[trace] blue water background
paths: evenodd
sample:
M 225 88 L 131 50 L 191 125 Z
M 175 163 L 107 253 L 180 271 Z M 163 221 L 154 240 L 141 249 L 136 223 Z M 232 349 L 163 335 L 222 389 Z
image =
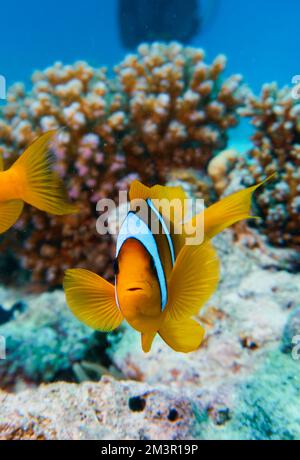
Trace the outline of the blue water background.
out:
M 1 52 L 0 73 L 6 77 L 7 85 L 20 80 L 28 84 L 33 70 L 44 68 L 59 60 L 69 64 L 79 59 L 87 60 L 91 65 L 112 67 L 121 60 L 128 51 L 122 47 L 118 27 L 117 0 L 85 0 L 84 2 L 76 0 L 29 0 L 25 2 L 1 2 L 0 45 Z M 205 15 L 204 26 L 198 35 L 192 40 L 191 45 L 205 48 L 209 62 L 219 53 L 225 53 L 228 58 L 227 73 L 241 73 L 255 92 L 259 92 L 263 82 L 277 81 L 280 85 L 291 84 L 292 76 L 300 73 L 299 19 L 300 15 L 300 2 L 296 0 L 199 0 L 200 8 L 203 4 Z M 239 130 L 244 139 L 248 138 L 249 132 L 244 122 Z
M 75 60 L 84 59 L 95 65 L 105 65 L 112 66 L 123 58 L 126 51 L 120 42 L 117 21 L 117 0 L 87 0 L 83 1 L 65 0 L 29 0 L 25 2 L 1 2 L 0 45 L 1 52 L 0 73 L 5 75 L 9 84 L 19 80 L 28 81 L 33 70 L 51 65 L 55 60 L 61 60 L 66 63 L 71 63 Z M 212 59 L 217 53 L 224 52 L 229 58 L 228 71 L 242 73 L 249 84 L 257 91 L 264 82 L 276 80 L 281 85 L 290 83 L 292 76 L 300 73 L 299 19 L 300 15 L 300 2 L 296 0 L 223 0 L 215 1 L 205 0 L 205 3 L 217 4 L 210 13 L 211 17 L 202 31 L 192 42 L 193 45 L 203 47 L 207 52 L 208 59 Z

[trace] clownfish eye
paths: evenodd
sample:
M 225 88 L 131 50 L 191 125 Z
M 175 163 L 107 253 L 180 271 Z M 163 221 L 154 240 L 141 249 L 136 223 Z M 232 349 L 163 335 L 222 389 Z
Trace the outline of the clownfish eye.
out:
M 119 265 L 118 260 L 116 257 L 113 262 L 113 268 L 115 275 L 118 275 L 119 273 Z
M 153 272 L 156 273 L 156 269 L 154 260 L 152 256 L 150 258 L 150 267 Z

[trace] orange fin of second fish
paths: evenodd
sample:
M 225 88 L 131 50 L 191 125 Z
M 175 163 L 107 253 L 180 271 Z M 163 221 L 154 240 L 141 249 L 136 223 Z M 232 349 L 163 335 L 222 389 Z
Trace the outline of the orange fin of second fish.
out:
M 177 321 L 197 314 L 200 309 L 207 301 L 216 290 L 220 274 L 220 266 L 217 254 L 210 241 L 197 246 L 187 245 L 182 248 L 177 258 L 172 272 L 168 281 L 169 300 L 166 309 L 171 318 Z
M 166 343 L 175 351 L 180 352 L 186 353 L 194 351 L 199 348 L 203 340 L 205 333 L 205 329 L 197 322 L 191 318 L 186 318 L 178 321 L 174 320 L 167 316 L 162 326 L 159 331 L 159 334 Z
M 156 332 L 153 333 L 151 332 L 147 333 L 142 333 L 141 336 L 142 348 L 145 353 L 149 352 L 151 348 L 152 344 L 156 334 Z
M 23 209 L 24 203 L 22 200 L 10 200 L 12 201 L 0 202 L 0 234 L 5 232 L 6 231 L 15 224 L 21 214 Z
M 41 210 L 52 214 L 63 215 L 78 212 L 77 206 L 70 204 L 63 183 L 57 174 L 53 169 L 54 157 L 48 149 L 57 131 L 53 130 L 42 135 L 33 142 L 17 160 L 10 169 L 10 173 L 17 177 L 20 191 L 20 198 L 31 205 Z
M 78 268 L 79 269 L 70 269 L 66 271 L 63 284 L 65 292 L 67 303 L 70 309 L 77 318 L 82 322 L 95 330 L 110 331 L 118 327 L 122 321 L 123 317 L 116 304 L 115 299 L 115 291 L 114 286 L 101 277 L 94 273 L 87 270 Z

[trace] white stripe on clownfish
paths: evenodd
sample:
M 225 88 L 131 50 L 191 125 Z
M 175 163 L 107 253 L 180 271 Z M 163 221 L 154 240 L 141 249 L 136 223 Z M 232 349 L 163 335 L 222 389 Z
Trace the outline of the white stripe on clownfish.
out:
M 124 221 L 122 225 L 118 236 L 116 248 L 116 258 L 118 258 L 121 248 L 126 241 L 131 238 L 138 240 L 144 247 L 153 259 L 160 288 L 161 294 L 161 307 L 163 312 L 168 300 L 168 294 L 166 278 L 155 238 L 148 226 L 145 223 L 138 215 L 132 211 L 130 211 Z M 117 284 L 115 288 L 117 304 L 119 304 L 117 296 Z

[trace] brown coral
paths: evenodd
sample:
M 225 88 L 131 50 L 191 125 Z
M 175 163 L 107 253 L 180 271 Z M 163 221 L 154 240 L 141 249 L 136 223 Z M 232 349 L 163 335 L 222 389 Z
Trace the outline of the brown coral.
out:
M 141 160 L 150 165 L 157 181 L 164 181 L 171 168 L 193 167 L 197 169 L 203 169 L 214 152 L 226 146 L 227 138 L 227 130 L 238 123 L 237 109 L 242 103 L 244 95 L 241 84 L 241 76 L 235 75 L 222 82 L 219 80 L 227 62 L 224 55 L 218 55 L 211 65 L 207 65 L 204 60 L 204 50 L 185 47 L 175 43 L 167 46 L 156 43 L 152 45 L 140 45 L 137 55 L 130 55 L 115 69 L 125 100 L 125 109 L 129 122 L 129 128 L 123 139 L 122 148 L 127 156 L 129 169 L 135 169 Z
M 22 237 L 23 243 L 18 250 L 22 257 L 23 266 L 31 270 L 33 281 L 55 285 L 61 282 L 63 270 L 71 266 L 80 266 L 92 269 L 109 277 L 112 244 L 110 236 L 99 236 L 96 231 L 96 203 L 99 199 L 108 197 L 116 199 L 119 190 L 126 190 L 132 178 L 140 178 L 149 184 L 165 182 L 173 169 L 192 167 L 204 171 L 208 161 L 216 151 L 226 146 L 227 130 L 238 123 L 237 110 L 244 98 L 240 76 L 233 76 L 222 82 L 220 78 L 226 63 L 224 56 L 218 56 L 210 66 L 204 62 L 204 51 L 197 49 L 185 48 L 176 43 L 165 45 L 156 43 L 152 45 L 140 45 L 137 55 L 129 55 L 115 70 L 116 76 L 109 80 L 104 69 L 95 69 L 82 61 L 68 66 L 58 63 L 42 72 L 34 72 L 32 91 L 26 93 L 22 85 L 18 84 L 11 88 L 8 94 L 8 101 L 0 120 L 0 149 L 8 164 L 41 132 L 54 128 L 64 128 L 59 133 L 54 147 L 57 158 L 57 168 L 62 177 L 66 180 L 71 198 L 82 204 L 80 215 L 61 218 L 44 214 L 31 208 L 27 209 L 19 226 L 18 238 Z
M 248 153 L 245 160 L 240 163 L 236 172 L 241 177 L 244 184 L 249 186 L 262 180 L 267 176 L 276 171 L 277 175 L 272 181 L 266 183 L 256 199 L 258 211 L 262 218 L 260 225 L 270 242 L 275 244 L 299 247 L 300 241 L 300 110 L 300 101 L 293 99 L 290 88 L 278 89 L 277 85 L 275 83 L 264 85 L 260 97 L 253 97 L 249 98 L 247 106 L 242 112 L 243 116 L 251 117 L 251 122 L 255 128 L 255 132 L 252 138 L 254 145 L 253 149 Z
M 4 117 L 0 124 L 1 148 L 7 163 L 12 162 L 28 143 L 42 131 L 54 128 L 65 127 L 58 135 L 55 146 L 58 171 L 67 182 L 70 196 L 82 205 L 78 215 L 60 217 L 48 215 L 30 207 L 24 213 L 22 221 L 18 223 L 18 228 L 26 230 L 26 234 L 20 231 L 17 238 L 24 240 L 19 249 L 24 267 L 32 271 L 32 281 L 44 281 L 50 286 L 61 282 L 62 273 L 66 268 L 79 263 L 83 267 L 94 267 L 95 271 L 103 272 L 107 267 L 111 257 L 110 249 L 111 245 L 109 237 L 98 238 L 95 226 L 96 213 L 95 206 L 98 199 L 104 197 L 116 198 L 118 190 L 123 184 L 118 182 L 126 177 L 125 161 L 116 145 L 116 137 L 112 132 L 107 121 L 114 109 L 113 104 L 108 105 L 107 98 L 109 83 L 102 68 L 97 71 L 84 63 L 79 62 L 72 66 L 63 66 L 60 62 L 42 72 L 36 72 L 33 76 L 33 90 L 27 95 L 21 85 L 14 86 L 9 92 L 7 105 L 4 109 Z M 14 248 L 18 242 L 13 241 Z
M 235 149 L 227 149 L 220 152 L 216 157 L 212 158 L 208 165 L 207 171 L 209 176 L 212 180 L 217 194 L 221 195 L 224 191 L 228 185 L 228 172 L 232 170 L 234 165 L 238 162 L 239 154 Z

